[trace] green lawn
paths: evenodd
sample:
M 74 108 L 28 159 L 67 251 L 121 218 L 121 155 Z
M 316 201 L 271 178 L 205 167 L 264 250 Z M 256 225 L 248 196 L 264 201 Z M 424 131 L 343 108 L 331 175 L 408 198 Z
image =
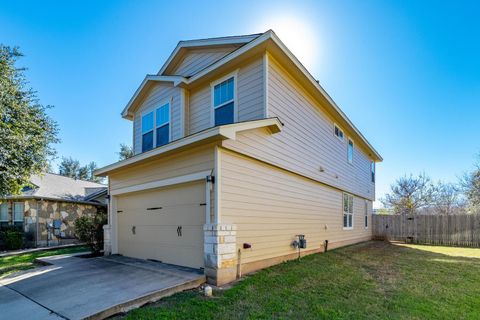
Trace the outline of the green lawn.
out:
M 204 298 L 198 290 L 181 293 L 128 313 L 124 318 L 131 319 L 348 319 L 480 319 L 480 249 L 451 248 L 413 245 L 394 245 L 382 242 L 365 243 L 306 257 L 298 261 L 291 261 L 259 272 L 246 278 L 229 289 L 214 292 L 214 298 Z
M 86 247 L 82 246 L 78 247 L 67 248 L 55 250 L 44 251 L 29 253 L 15 256 L 5 257 L 0 257 L 0 279 L 8 274 L 15 272 L 29 269 L 33 268 L 37 266 L 34 262 L 35 258 L 56 255 L 74 253 L 78 252 L 91 251 Z

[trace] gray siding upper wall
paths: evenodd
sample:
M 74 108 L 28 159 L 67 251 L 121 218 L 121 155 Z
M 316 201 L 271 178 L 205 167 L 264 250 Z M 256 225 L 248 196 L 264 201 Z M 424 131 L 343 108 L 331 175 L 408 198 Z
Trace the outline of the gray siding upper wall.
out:
M 191 76 L 209 66 L 233 51 L 238 47 L 235 46 L 228 46 L 224 47 L 195 49 L 190 50 L 185 56 L 178 64 L 169 74 L 174 75 L 179 75 L 187 77 Z
M 355 146 L 354 150 L 353 165 L 347 161 L 347 147 L 348 135 L 346 131 L 344 141 L 340 141 L 333 133 L 333 121 L 321 107 L 318 103 L 309 98 L 305 91 L 271 58 L 268 65 L 268 117 L 278 117 L 284 124 L 283 131 L 277 134 L 270 135 L 260 130 L 256 130 L 239 133 L 236 141 L 224 140 L 224 146 L 305 176 L 368 199 L 374 200 L 375 194 L 375 184 L 371 182 L 370 173 L 370 159 L 364 152 Z
M 133 126 L 134 133 L 133 136 L 133 148 L 135 154 L 141 153 L 141 115 L 146 112 L 153 110 L 158 107 L 163 103 L 167 101 L 171 101 L 171 141 L 176 140 L 182 137 L 181 128 L 181 116 L 180 93 L 180 88 L 175 88 L 172 84 L 162 83 L 158 83 L 151 89 L 134 115 Z
M 236 87 L 237 89 L 237 95 L 238 121 L 245 121 L 261 119 L 264 117 L 264 68 L 262 58 L 258 58 L 238 70 Z M 190 92 L 189 127 L 189 135 L 208 128 L 212 126 L 211 119 L 211 110 L 212 106 L 211 95 L 211 88 L 210 84 L 205 84 L 194 91 Z

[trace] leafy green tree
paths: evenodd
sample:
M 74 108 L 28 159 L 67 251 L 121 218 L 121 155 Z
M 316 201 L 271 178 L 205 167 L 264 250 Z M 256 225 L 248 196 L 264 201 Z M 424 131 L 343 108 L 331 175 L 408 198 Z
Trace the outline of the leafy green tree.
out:
M 81 167 L 79 161 L 74 159 L 70 157 L 69 158 L 63 157 L 62 156 L 62 160 L 59 166 L 59 174 L 68 177 L 76 179 L 79 179 L 79 172 Z
M 77 238 L 88 245 L 91 249 L 94 254 L 98 254 L 103 248 L 104 238 L 103 229 L 103 225 L 107 224 L 107 216 L 105 212 L 100 212 L 96 214 L 91 216 L 85 215 L 75 220 L 74 224 L 75 228 L 75 234 Z
M 120 144 L 120 152 L 118 152 L 120 161 L 133 157 L 134 153 L 132 147 L 129 146 L 125 144 Z
M 23 186 L 28 183 L 31 175 L 45 172 L 48 167 L 48 162 L 55 154 L 52 144 L 58 142 L 57 135 L 58 131 L 57 124 L 46 113 L 47 108 L 39 103 L 35 93 L 28 85 L 24 73 L 25 69 L 16 67 L 16 62 L 22 55 L 17 47 L 13 48 L 0 44 L 0 196 L 11 194 L 18 194 Z
M 96 163 L 92 161 L 88 164 L 82 167 L 79 161 L 70 157 L 63 157 L 61 162 L 59 166 L 59 174 L 65 176 L 75 179 L 84 180 L 101 183 L 103 180 L 103 178 L 94 176 L 94 172 L 97 168 Z

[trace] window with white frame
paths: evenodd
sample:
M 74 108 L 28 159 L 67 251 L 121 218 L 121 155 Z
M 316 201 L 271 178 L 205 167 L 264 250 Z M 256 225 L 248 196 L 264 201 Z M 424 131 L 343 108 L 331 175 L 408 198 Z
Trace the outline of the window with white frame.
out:
M 343 228 L 346 229 L 352 229 L 353 227 L 353 195 L 352 195 L 345 193 L 343 195 Z
M 156 146 L 158 147 L 169 143 L 170 137 L 170 105 L 171 104 L 167 103 L 156 109 Z
M 170 103 L 166 103 L 152 111 L 142 115 L 142 152 L 150 151 L 154 146 L 157 147 L 170 143 Z
M 334 125 L 334 135 L 339 139 L 342 141 L 343 141 L 344 137 L 344 133 L 342 129 L 340 129 L 335 123 Z
M 8 225 L 9 221 L 8 212 L 8 203 L 6 202 L 2 203 L 0 203 L 0 226 L 2 227 Z
M 365 228 L 368 228 L 368 219 L 369 205 L 367 200 L 365 200 L 365 207 L 364 224 Z
M 353 163 L 354 145 L 353 140 L 349 139 L 348 140 L 348 145 L 347 154 L 348 162 L 352 164 Z
M 154 137 L 153 133 L 154 115 L 153 111 L 142 116 L 142 121 L 141 125 L 142 129 L 142 152 L 145 152 L 150 150 L 153 149 L 153 143 Z
M 213 87 L 213 97 L 214 126 L 234 123 L 235 119 L 234 112 L 235 114 L 235 98 L 234 77 L 232 77 L 218 84 Z
M 24 203 L 22 202 L 15 202 L 13 208 L 13 219 L 15 224 L 23 224 L 24 218 Z
M 375 180 L 375 162 L 373 161 L 371 161 L 371 166 L 370 164 L 371 170 L 371 182 L 373 182 L 374 184 Z

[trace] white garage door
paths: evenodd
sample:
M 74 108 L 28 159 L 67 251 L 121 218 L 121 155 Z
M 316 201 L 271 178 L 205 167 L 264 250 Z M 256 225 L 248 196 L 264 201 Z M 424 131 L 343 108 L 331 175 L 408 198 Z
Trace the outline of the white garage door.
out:
M 203 226 L 205 222 L 205 182 L 196 182 L 172 187 L 140 192 L 132 194 L 118 196 L 117 202 L 118 230 L 118 251 L 122 255 L 144 259 L 153 259 L 166 263 L 197 268 L 203 267 Z

